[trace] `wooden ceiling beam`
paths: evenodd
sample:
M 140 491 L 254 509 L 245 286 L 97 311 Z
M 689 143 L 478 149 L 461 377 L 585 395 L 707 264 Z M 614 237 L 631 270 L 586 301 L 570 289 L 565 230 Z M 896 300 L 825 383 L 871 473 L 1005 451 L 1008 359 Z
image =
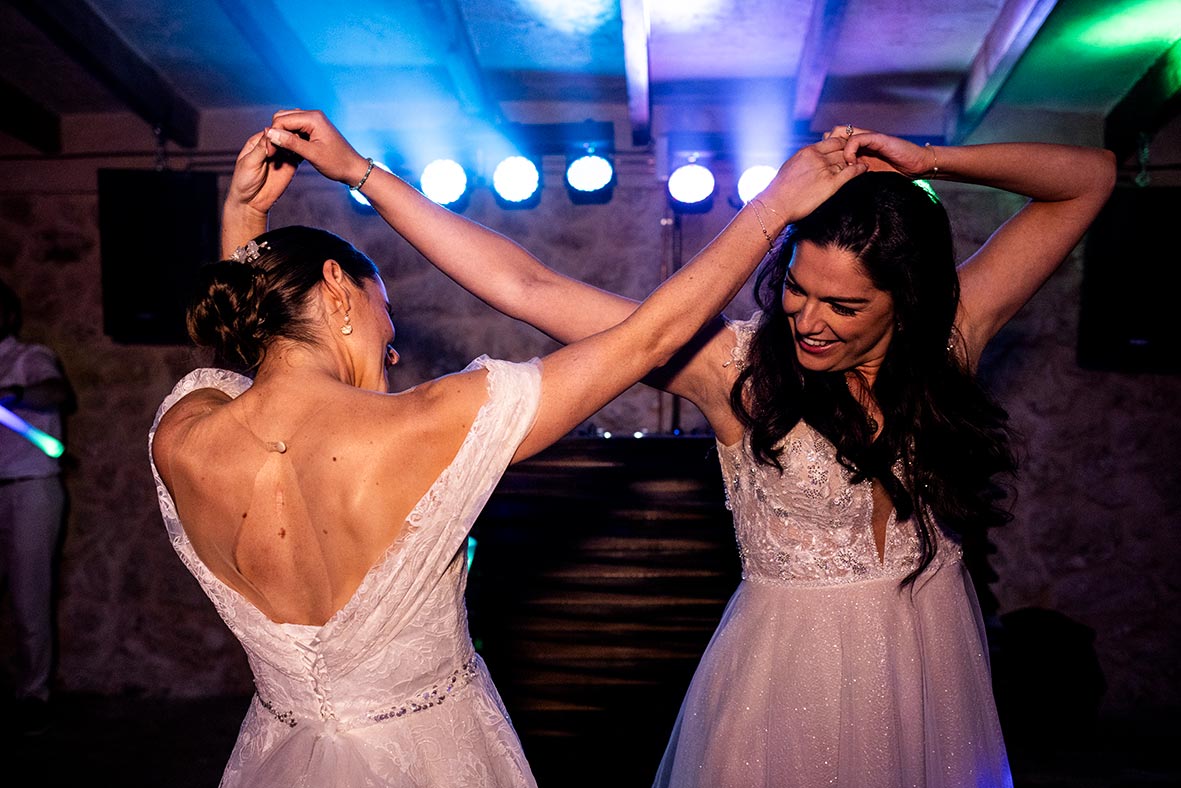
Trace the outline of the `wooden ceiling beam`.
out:
M 651 119 L 652 113 L 650 83 L 650 19 L 646 0 L 621 0 L 620 6 L 623 36 L 625 71 L 629 118 L 631 124 L 633 146 L 646 147 L 651 141 Z
M 47 109 L 24 92 L 4 79 L 0 77 L 0 105 L 6 109 L 0 116 L 0 132 L 5 133 L 45 154 L 59 154 L 62 147 L 61 120 L 57 114 Z
M 423 15 L 428 22 L 441 21 L 437 29 L 440 37 L 441 60 L 446 69 L 456 93 L 456 97 L 463 111 L 469 116 L 486 120 L 494 125 L 504 124 L 504 117 L 498 102 L 492 98 L 476 55 L 465 18 L 457 0 L 419 0 Z
M 1115 153 L 1119 161 L 1123 161 L 1138 150 L 1142 136 L 1149 139 L 1163 126 L 1181 113 L 1181 39 L 1166 50 L 1145 74 L 1114 107 L 1105 119 L 1105 146 Z
M 1000 90 L 1056 5 L 1058 0 L 1007 0 L 945 111 L 944 122 L 944 138 L 951 144 L 960 143 L 974 130 L 991 107 Z
M 815 0 L 802 50 L 794 89 L 793 110 L 793 121 L 809 128 L 814 117 L 825 84 L 848 0 Z
M 302 41 L 286 21 L 278 5 L 271 0 L 217 0 L 223 11 L 274 78 L 288 92 L 293 105 L 305 109 L 320 109 L 330 117 L 336 117 L 339 103 L 335 90 L 322 65 L 311 55 Z
M 86 0 L 12 0 L 12 4 L 74 60 L 80 64 L 147 123 L 159 131 L 161 137 L 191 148 L 197 146 L 199 113 L 159 72 L 124 41 Z

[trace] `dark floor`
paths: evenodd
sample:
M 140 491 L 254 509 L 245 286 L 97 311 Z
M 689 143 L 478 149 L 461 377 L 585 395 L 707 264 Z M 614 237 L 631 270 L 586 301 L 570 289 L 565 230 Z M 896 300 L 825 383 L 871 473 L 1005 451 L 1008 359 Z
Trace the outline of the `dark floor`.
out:
M 4 762 L 8 773 L 0 777 L 0 786 L 50 786 L 115 785 L 124 788 L 210 788 L 215 787 L 249 699 L 237 698 L 174 700 L 67 695 L 56 700 L 53 724 L 49 732 L 32 738 L 6 733 Z M 1175 710 L 1103 718 L 1092 735 L 1072 744 L 1013 751 L 1012 762 L 1017 788 L 1155 788 L 1181 785 L 1181 768 L 1177 756 L 1181 742 L 1181 716 Z M 551 774 L 577 756 L 577 741 L 564 744 L 559 751 L 525 743 L 540 778 L 543 771 Z M 617 764 L 620 778 L 611 788 L 646 785 L 655 764 Z M 586 752 L 582 758 L 603 758 L 602 752 Z M 570 782 L 542 781 L 542 788 Z
M 502 482 L 474 530 L 478 545 L 467 588 L 471 631 L 512 717 L 541 788 L 645 788 L 650 784 L 686 686 L 736 584 L 738 570 L 733 531 L 720 487 L 712 439 L 681 439 L 633 441 L 567 441 L 512 470 Z M 1091 643 L 1094 634 L 1053 611 L 1024 610 L 1005 614 L 989 630 L 997 702 L 1018 788 L 1152 788 L 1181 785 L 1181 708 L 1095 718 L 1105 686 Z M 212 788 L 216 786 L 249 700 L 244 697 L 186 700 L 65 694 L 56 699 L 53 727 L 42 737 L 22 737 L 4 730 L 0 787 L 110 785 L 125 787 Z

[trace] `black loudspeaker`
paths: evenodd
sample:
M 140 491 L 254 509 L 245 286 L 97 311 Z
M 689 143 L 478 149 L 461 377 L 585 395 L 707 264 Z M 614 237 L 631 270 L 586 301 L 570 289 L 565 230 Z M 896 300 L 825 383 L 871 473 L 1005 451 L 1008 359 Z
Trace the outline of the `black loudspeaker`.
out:
M 157 344 L 187 344 L 184 312 L 190 298 L 197 269 L 204 263 L 219 259 L 218 198 L 216 173 L 101 169 L 98 173 L 104 332 L 114 340 L 126 343 Z
M 1117 187 L 1088 233 L 1085 249 L 1077 356 L 1080 366 L 1101 371 L 1181 373 L 1181 322 L 1177 315 L 1175 301 L 1181 293 L 1181 245 L 1175 236 L 1181 221 L 1181 188 L 1167 187 L 1155 188 Z

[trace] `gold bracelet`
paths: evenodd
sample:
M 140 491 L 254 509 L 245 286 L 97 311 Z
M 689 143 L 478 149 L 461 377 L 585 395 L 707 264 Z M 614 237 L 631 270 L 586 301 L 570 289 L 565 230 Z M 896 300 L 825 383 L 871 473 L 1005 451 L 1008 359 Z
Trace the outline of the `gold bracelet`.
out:
M 763 234 L 767 241 L 769 246 L 769 250 L 774 249 L 774 240 L 770 234 L 760 213 L 758 208 L 760 206 L 773 213 L 775 212 L 765 205 L 762 201 L 757 198 L 751 198 L 750 204 L 758 222 Z
M 935 147 L 934 147 L 929 143 L 925 143 L 925 147 L 931 151 L 935 162 L 932 168 L 932 177 L 938 177 L 939 173 L 938 159 Z
M 780 214 L 772 208 L 763 201 L 759 197 L 755 197 L 751 200 L 758 202 L 764 209 L 768 211 L 772 214 L 777 216 Z

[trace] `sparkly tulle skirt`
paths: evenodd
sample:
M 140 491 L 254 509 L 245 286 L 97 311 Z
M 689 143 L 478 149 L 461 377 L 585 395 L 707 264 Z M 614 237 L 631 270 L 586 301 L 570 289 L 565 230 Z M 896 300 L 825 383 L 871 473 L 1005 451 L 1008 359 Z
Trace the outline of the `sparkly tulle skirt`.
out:
M 959 560 L 946 560 L 926 572 L 913 587 L 900 590 L 898 577 L 816 587 L 744 580 L 734 594 L 692 680 L 655 781 L 656 786 L 723 788 L 838 786 L 842 788 L 1010 788 L 1012 783 L 992 693 L 984 631 L 971 581 Z

